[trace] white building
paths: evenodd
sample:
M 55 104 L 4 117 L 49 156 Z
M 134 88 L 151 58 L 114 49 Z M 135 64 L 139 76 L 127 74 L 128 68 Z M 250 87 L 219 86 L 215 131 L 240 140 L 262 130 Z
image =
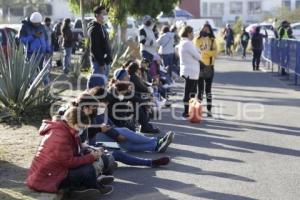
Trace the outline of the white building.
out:
M 241 17 L 244 23 L 251 23 L 256 22 L 261 20 L 265 13 L 274 11 L 276 8 L 280 7 L 285 6 L 290 9 L 300 8 L 300 0 L 200 0 L 200 10 L 201 18 L 214 18 L 217 24 L 222 24 L 227 22 L 231 22 L 235 21 L 236 17 Z

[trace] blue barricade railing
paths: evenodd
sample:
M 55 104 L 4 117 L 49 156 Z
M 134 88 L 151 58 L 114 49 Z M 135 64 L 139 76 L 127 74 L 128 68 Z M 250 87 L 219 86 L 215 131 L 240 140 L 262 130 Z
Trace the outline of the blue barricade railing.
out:
M 300 41 L 294 40 L 285 40 L 269 39 L 265 41 L 264 47 L 264 51 L 263 55 L 265 59 L 269 60 L 269 61 L 278 65 L 282 68 L 285 68 L 290 73 L 291 73 L 295 74 L 297 80 L 297 76 L 300 76 Z

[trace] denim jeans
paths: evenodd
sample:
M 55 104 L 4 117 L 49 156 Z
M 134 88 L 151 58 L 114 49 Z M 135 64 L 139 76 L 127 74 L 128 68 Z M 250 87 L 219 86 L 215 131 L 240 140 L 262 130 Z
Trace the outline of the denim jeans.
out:
M 147 59 L 150 63 L 151 64 L 153 60 L 153 58 L 154 56 L 150 53 L 146 51 L 142 51 L 141 53 L 142 57 L 143 58 Z
M 38 69 L 38 73 L 44 68 L 44 64 L 45 58 L 44 54 L 40 54 L 41 57 L 39 58 L 41 59 L 39 65 Z M 49 76 L 50 72 L 48 71 L 44 77 L 43 79 L 43 83 L 46 87 L 50 82 L 50 78 Z M 32 54 L 27 54 L 26 61 L 29 61 L 31 58 Z
M 105 63 L 104 67 L 100 67 L 100 66 L 97 61 L 91 61 L 92 69 L 92 74 L 102 74 L 106 76 L 107 77 L 109 77 L 110 67 L 110 65 L 106 65 Z
M 164 65 L 165 67 L 169 67 L 168 68 L 167 74 L 171 77 L 172 77 L 172 74 L 174 62 L 174 54 L 163 54 L 162 56 Z
M 70 66 L 71 62 L 72 51 L 72 47 L 65 47 L 63 51 L 64 55 L 63 60 L 63 69 L 64 73 L 68 73 L 69 71 Z
M 120 145 L 122 149 L 133 152 L 139 152 L 152 151 L 152 152 L 156 150 L 158 139 L 155 137 L 147 137 L 145 136 L 132 131 L 126 128 L 116 128 L 114 129 L 118 131 L 118 133 L 126 138 L 126 141 L 122 142 L 119 142 L 119 146 Z M 88 143 L 92 145 L 99 141 L 100 142 L 117 142 L 111 138 L 103 133 L 98 133 L 95 138 L 90 140 Z
M 115 159 L 115 160 L 123 163 L 128 165 L 143 166 L 151 166 L 152 164 L 152 160 L 150 159 L 143 158 L 132 156 L 124 152 L 120 151 L 114 151 L 113 150 L 112 155 Z
M 65 189 L 69 188 L 71 189 L 78 188 L 82 187 L 89 188 L 97 189 L 98 187 L 96 173 L 95 169 L 92 164 L 87 164 L 74 169 L 70 169 L 67 175 L 60 184 L 59 187 L 59 189 Z

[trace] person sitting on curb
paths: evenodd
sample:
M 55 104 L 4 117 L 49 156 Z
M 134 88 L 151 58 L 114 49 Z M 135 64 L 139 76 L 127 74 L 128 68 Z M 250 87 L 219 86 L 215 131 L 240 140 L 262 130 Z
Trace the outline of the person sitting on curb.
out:
M 92 145 L 94 145 L 96 140 L 100 142 L 107 139 L 110 141 L 118 142 L 120 146 L 124 149 L 128 151 L 135 152 L 143 152 L 147 151 L 154 152 L 164 153 L 172 142 L 174 138 L 174 132 L 168 132 L 164 137 L 160 139 L 157 137 L 147 137 L 141 134 L 139 134 L 124 127 L 115 127 L 113 123 L 112 124 L 108 117 L 106 124 L 104 113 L 97 113 L 99 109 L 99 101 L 94 97 L 103 97 L 105 93 L 105 89 L 101 88 L 97 88 L 90 90 L 90 94 L 86 93 L 81 94 L 73 104 L 73 106 L 80 107 L 83 112 L 90 117 L 92 122 L 93 128 L 88 128 L 88 132 L 89 138 L 93 140 Z M 105 98 L 101 100 L 101 104 L 106 107 L 108 103 Z
M 105 184 L 109 184 L 113 181 L 113 177 L 103 182 L 103 176 L 97 177 L 96 170 L 93 164 L 96 160 L 100 159 L 103 154 L 101 151 L 92 151 L 84 155 L 80 155 L 80 150 L 81 144 L 77 134 L 80 128 L 84 128 L 90 124 L 90 118 L 77 108 L 73 107 L 68 109 L 62 118 L 65 120 L 53 121 L 44 120 L 39 130 L 39 134 L 44 137 L 40 144 L 31 164 L 26 181 L 26 185 L 32 189 L 41 192 L 55 193 L 62 189 L 80 189 L 82 186 L 85 189 L 100 191 L 101 194 L 108 194 L 113 191 L 113 187 Z

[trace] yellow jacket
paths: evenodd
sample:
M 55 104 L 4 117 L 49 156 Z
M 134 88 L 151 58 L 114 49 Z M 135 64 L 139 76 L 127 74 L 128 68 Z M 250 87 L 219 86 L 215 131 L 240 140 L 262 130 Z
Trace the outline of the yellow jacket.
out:
M 217 50 L 216 39 L 213 39 L 208 37 L 204 37 L 198 38 L 198 37 L 194 39 L 194 44 L 195 44 L 197 48 L 199 48 L 201 52 L 201 56 L 200 60 L 206 65 L 214 65 L 215 59 L 215 58 L 217 55 Z M 212 46 L 213 44 L 213 48 L 211 48 Z

